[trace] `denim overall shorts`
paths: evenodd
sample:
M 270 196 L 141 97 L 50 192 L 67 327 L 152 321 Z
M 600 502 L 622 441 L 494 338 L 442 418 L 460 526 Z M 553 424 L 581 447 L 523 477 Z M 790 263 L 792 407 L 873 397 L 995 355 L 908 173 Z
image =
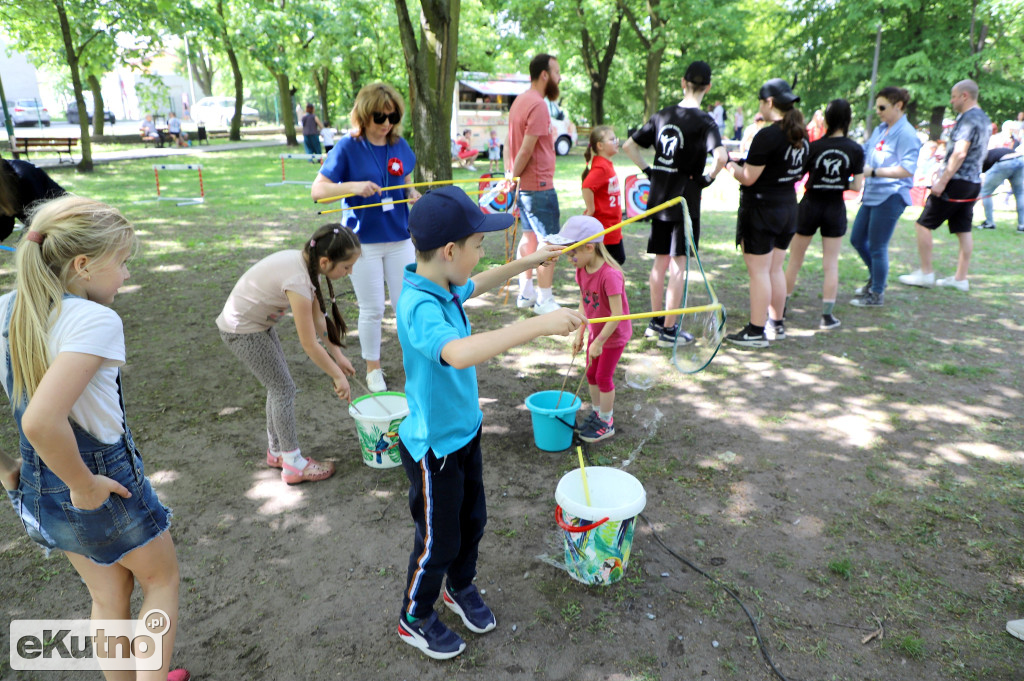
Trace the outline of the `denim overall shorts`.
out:
M 101 565 L 113 565 L 131 551 L 146 544 L 164 532 L 170 526 L 171 510 L 161 504 L 144 473 L 143 463 L 124 418 L 125 408 L 119 371 L 117 381 L 124 433 L 118 442 L 111 444 L 102 443 L 75 423 L 71 423 L 81 457 L 91 471 L 115 480 L 127 488 L 132 495 L 128 500 L 112 493 L 98 509 L 84 510 L 72 506 L 69 487 L 41 460 L 24 435 L 21 423 L 26 403 L 18 401 L 13 394 L 9 339 L 4 359 L 7 369 L 6 387 L 18 427 L 22 465 L 18 489 L 7 493 L 30 538 L 45 548 L 47 556 L 56 549 L 83 555 Z M 3 321 L 2 334 L 7 341 L 13 302 L 13 298 Z

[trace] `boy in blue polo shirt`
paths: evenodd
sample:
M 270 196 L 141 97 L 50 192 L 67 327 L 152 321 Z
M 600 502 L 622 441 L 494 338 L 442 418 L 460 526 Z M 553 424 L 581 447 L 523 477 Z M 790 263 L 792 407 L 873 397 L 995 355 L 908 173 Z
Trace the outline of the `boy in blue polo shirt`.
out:
M 499 285 L 523 271 L 556 261 L 561 246 L 545 246 L 529 256 L 471 276 L 481 256 L 484 233 L 508 229 L 514 219 L 508 214 L 484 214 L 463 190 L 449 186 L 426 193 L 412 208 L 408 226 L 416 249 L 416 263 L 407 266 L 397 307 L 398 333 L 403 352 L 409 415 L 399 427 L 399 445 L 402 462 L 410 482 L 409 503 L 416 531 L 398 629 L 401 639 L 435 659 L 450 659 L 465 650 L 465 641 L 441 622 L 433 608 L 445 580 L 443 599 L 473 633 L 486 633 L 496 626 L 495 618 L 474 586 L 478 549 L 486 521 L 480 441 L 482 421 L 475 366 L 509 349 L 543 335 L 569 335 L 587 320 L 577 310 L 565 308 L 473 336 L 462 302 Z

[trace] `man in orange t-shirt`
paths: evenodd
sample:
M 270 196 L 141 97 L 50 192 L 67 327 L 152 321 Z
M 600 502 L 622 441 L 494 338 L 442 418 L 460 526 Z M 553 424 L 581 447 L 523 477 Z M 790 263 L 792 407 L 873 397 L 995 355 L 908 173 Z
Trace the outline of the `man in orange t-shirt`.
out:
M 541 53 L 530 61 L 531 87 L 516 97 L 509 111 L 509 131 L 506 143 L 509 152 L 506 156 L 506 178 L 520 177 L 517 205 L 522 219 L 523 235 L 518 248 L 518 257 L 522 258 L 537 251 L 538 240 L 544 241 L 548 235 L 557 234 L 560 228 L 560 216 L 557 196 L 553 183 L 555 155 L 549 110 L 547 100 L 557 101 L 559 97 L 560 68 L 556 57 Z M 546 314 L 560 307 L 553 297 L 552 288 L 555 266 L 538 268 L 536 293 L 533 286 L 532 269 L 519 275 L 520 289 L 516 304 L 521 308 L 531 307 L 536 314 Z

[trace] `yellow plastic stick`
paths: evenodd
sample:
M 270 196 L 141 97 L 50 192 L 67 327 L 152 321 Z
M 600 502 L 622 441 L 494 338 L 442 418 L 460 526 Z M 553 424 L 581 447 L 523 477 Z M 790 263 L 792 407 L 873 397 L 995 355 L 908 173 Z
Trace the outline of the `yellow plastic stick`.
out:
M 485 178 L 463 179 L 428 181 L 382 187 L 380 191 L 388 191 L 392 190 L 425 186 L 434 186 L 446 184 L 462 184 L 486 182 L 502 182 L 506 179 L 500 178 Z M 358 195 L 354 193 L 347 194 L 319 199 L 314 202 L 319 203 L 329 203 Z M 513 178 L 512 182 L 518 182 L 520 178 Z
M 602 236 L 625 225 L 635 222 L 667 208 L 682 202 L 683 200 L 680 195 L 674 198 L 662 203 L 639 214 L 616 224 L 597 233 L 581 240 L 564 248 L 561 253 L 566 253 L 592 240 Z
M 403 199 L 393 201 L 368 204 L 353 206 L 345 208 L 338 208 L 318 211 L 317 215 L 321 215 L 350 210 L 356 210 L 365 208 L 382 206 L 388 204 L 394 205 L 398 204 L 407 203 L 413 199 Z M 472 191 L 467 191 L 467 195 L 480 195 L 491 191 L 489 188 L 488 190 Z
M 577 445 L 577 450 L 585 499 L 587 506 L 591 506 L 591 503 L 588 484 L 585 470 L 584 459 L 581 446 Z
M 674 316 L 683 314 L 704 312 L 718 310 L 722 308 L 722 304 L 717 302 L 705 305 L 667 310 L 637 313 L 589 319 L 590 324 L 637 319 L 650 318 L 660 316 Z

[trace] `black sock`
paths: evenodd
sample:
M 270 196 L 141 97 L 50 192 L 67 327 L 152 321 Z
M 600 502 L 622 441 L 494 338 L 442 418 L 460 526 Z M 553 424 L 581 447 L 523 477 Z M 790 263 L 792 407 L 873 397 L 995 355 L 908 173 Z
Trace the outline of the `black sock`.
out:
M 748 323 L 748 330 L 754 335 L 764 334 L 764 326 L 759 326 L 755 325 L 751 322 L 752 323 Z
M 665 321 L 665 317 L 663 316 L 652 317 L 652 321 L 656 324 L 660 326 L 663 326 Z

